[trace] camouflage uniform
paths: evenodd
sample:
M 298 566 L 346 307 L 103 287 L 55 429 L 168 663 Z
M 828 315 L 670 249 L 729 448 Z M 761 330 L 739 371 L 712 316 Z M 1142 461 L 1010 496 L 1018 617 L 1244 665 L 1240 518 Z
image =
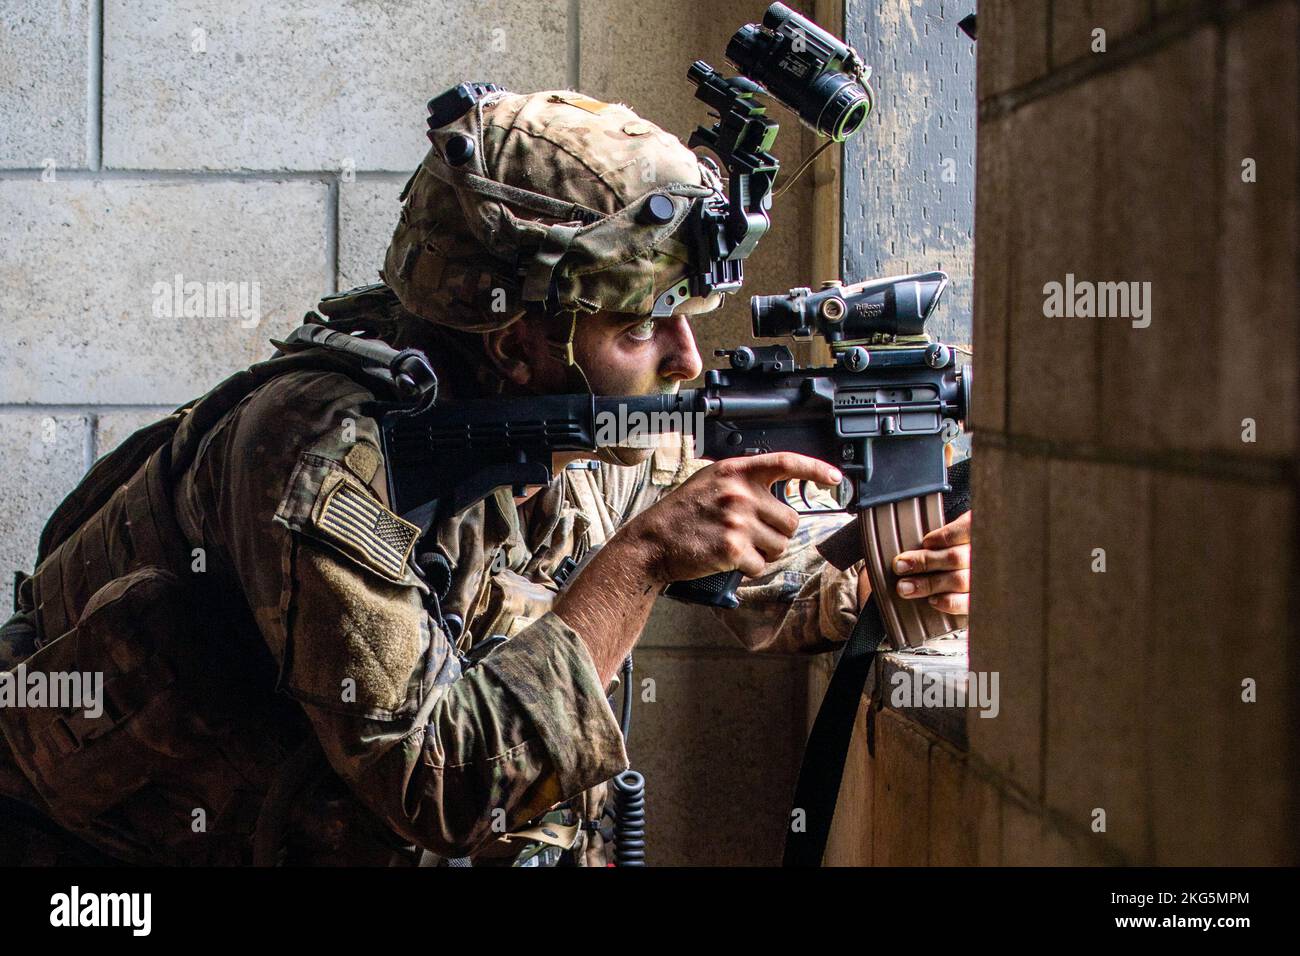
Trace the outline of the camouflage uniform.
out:
M 598 818 L 602 784 L 627 766 L 622 739 L 585 643 L 548 608 L 558 588 L 551 575 L 566 556 L 578 561 L 699 465 L 663 450 L 641 466 L 567 470 L 518 510 L 505 488 L 435 530 L 435 549 L 452 568 L 451 589 L 440 605 L 412 552 L 419 530 L 389 510 L 377 425 L 361 408 L 385 389 L 342 358 L 297 353 L 253 366 L 102 458 L 46 526 L 38 566 L 0 640 L 8 667 L 105 672 L 107 707 L 98 719 L 72 710 L 1 708 L 0 791 L 117 858 L 140 862 L 429 862 L 429 855 L 507 861 L 539 835 L 527 825 L 568 800 L 577 824 Z M 402 193 L 405 204 L 386 262 L 387 278 L 412 322 L 431 320 L 465 331 L 502 327 L 545 300 L 575 314 L 606 309 L 642 313 L 680 287 L 690 250 L 678 233 L 693 202 L 720 190 L 717 175 L 672 137 L 627 109 L 565 91 L 490 96 L 457 122 L 431 132 L 434 146 Z M 846 637 L 854 621 L 857 568 L 841 573 L 822 563 L 809 544 L 843 519 L 807 520 L 783 558 L 742 589 L 743 607 L 721 617 L 743 642 L 756 650 L 823 651 Z M 601 842 L 588 829 L 576 831 L 577 857 L 601 863 Z M 674 313 L 707 312 L 721 303 L 718 295 L 674 300 Z M 450 163 L 442 155 L 455 135 L 471 140 L 470 162 Z M 510 638 L 481 658 L 465 653 L 480 639 L 498 634 Z M 656 192 L 671 205 L 670 218 L 641 215 Z M 465 622 L 456 642 L 439 623 L 453 613 Z M 552 842 L 573 843 L 575 831 L 552 826 Z M 45 852 L 33 836 L 25 858 Z
M 194 460 L 174 481 L 174 513 L 188 547 L 204 549 L 205 569 L 192 575 L 208 619 L 186 622 L 220 645 L 225 657 L 204 646 L 204 674 L 187 695 L 189 734 L 200 742 L 159 740 L 156 727 L 136 727 L 130 735 L 183 761 L 155 767 L 135 792 L 123 794 L 120 767 L 99 768 L 90 802 L 56 817 L 93 844 L 137 862 L 248 862 L 250 834 L 278 769 L 311 734 L 345 788 L 328 782 L 301 803 L 287 838 L 297 860 L 386 863 L 412 843 L 444 856 L 513 856 L 521 843 L 502 844 L 500 829 L 516 830 L 561 801 L 597 787 L 627 766 L 618 726 L 582 639 L 548 608 L 558 588 L 551 575 L 566 555 L 577 561 L 701 464 L 661 449 L 643 466 L 564 471 L 517 510 L 507 488 L 437 528 L 437 549 L 455 570 L 443 614 L 457 613 L 467 623 L 454 645 L 430 613 L 429 587 L 401 545 L 395 565 L 379 536 L 357 536 L 337 530 L 337 508 L 382 510 L 388 501 L 375 421 L 359 411 L 375 393 L 342 372 L 291 370 L 252 392 L 201 435 L 180 431 L 172 454 L 192 444 Z M 817 557 L 810 544 L 834 519 L 806 520 L 788 553 L 743 587 L 741 608 L 719 617 L 749 647 L 777 651 L 824 650 L 852 628 L 857 575 L 838 572 Z M 470 667 L 460 652 L 493 633 L 510 639 Z M 87 534 L 77 533 L 41 566 L 86 550 Z M 29 785 L 8 791 L 49 813 L 49 805 Z M 599 814 L 600 793 L 574 801 L 591 820 Z M 192 830 L 194 809 L 205 810 L 206 829 Z M 62 800 L 85 804 L 88 794 L 62 793 Z

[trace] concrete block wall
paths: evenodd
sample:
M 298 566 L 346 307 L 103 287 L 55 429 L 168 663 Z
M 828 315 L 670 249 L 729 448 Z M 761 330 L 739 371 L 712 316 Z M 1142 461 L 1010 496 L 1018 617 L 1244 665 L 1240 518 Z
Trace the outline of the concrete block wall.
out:
M 974 413 L 974 524 L 970 667 L 1000 673 L 1000 713 L 991 720 L 966 711 L 968 747 L 954 746 L 892 710 L 859 717 L 875 721 L 873 756 L 860 747 L 842 795 L 831 860 L 843 863 L 1155 864 L 1159 865 L 1294 864 L 1297 860 L 1297 633 L 1293 593 L 1300 550 L 1296 522 L 1298 336 L 1297 112 L 1300 9 L 1295 1 L 1157 3 L 990 0 L 979 7 L 979 100 L 974 341 L 981 358 Z M 1129 317 L 1047 317 L 1044 286 L 1069 275 L 1088 281 L 1150 282 L 1150 324 L 1137 328 Z
M 7 340 L 0 362 L 0 575 L 29 569 L 44 519 L 96 459 L 132 432 L 273 350 L 266 340 L 289 331 L 323 294 L 376 280 L 405 180 L 425 150 L 425 102 L 461 80 L 492 80 L 513 89 L 571 88 L 627 104 L 684 139 L 708 116 L 684 73 L 697 57 L 725 69 L 725 42 L 741 24 L 760 19 L 764 4 L 731 0 L 705 6 L 680 0 L 491 0 L 481 3 L 315 0 L 136 2 L 132 0 L 0 0 L 0 323 Z M 658 703 L 639 705 L 632 756 L 649 778 L 653 862 L 774 863 L 803 728 L 806 661 L 749 656 L 692 609 L 666 608 L 653 619 L 638 657 L 638 676 L 656 679 Z M 812 174 L 779 200 L 772 229 L 747 267 L 750 293 L 781 291 L 830 277 L 810 275 Z M 205 318 L 156 315 L 156 284 L 173 285 L 178 274 L 184 282 L 237 283 L 258 294 L 257 320 L 231 307 Z M 748 337 L 748 295 L 695 324 L 707 368 L 714 348 Z M 812 150 L 811 138 L 786 114 L 775 152 L 790 171 Z

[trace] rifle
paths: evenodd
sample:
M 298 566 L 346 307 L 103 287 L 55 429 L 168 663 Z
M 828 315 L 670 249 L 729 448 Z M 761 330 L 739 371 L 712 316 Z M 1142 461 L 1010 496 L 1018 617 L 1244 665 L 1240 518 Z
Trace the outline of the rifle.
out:
M 970 404 L 971 367 L 959 364 L 955 348 L 929 339 L 923 330 L 949 280 L 942 271 L 842 285 L 830 282 L 816 294 L 805 288 L 751 299 L 754 334 L 760 338 L 821 336 L 830 346 L 836 362 L 828 367 L 799 368 L 786 345 L 746 346 L 724 351 L 731 368 L 708 371 L 703 388 L 649 396 L 554 395 L 409 404 L 377 403 L 366 411 L 379 419 L 392 510 L 418 526 L 423 534 L 505 485 L 521 496 L 526 486 L 550 484 L 555 452 L 589 451 L 625 442 L 629 428 L 646 432 L 683 431 L 695 439 L 701 457 L 714 460 L 777 451 L 796 452 L 830 462 L 844 474 L 833 507 L 797 509 L 801 514 L 843 512 L 859 518 L 820 546 L 823 554 L 842 568 L 865 556 L 869 577 L 888 630 L 898 646 L 912 646 L 965 625 L 963 619 L 937 611 L 925 603 L 896 598 L 893 556 L 917 547 L 925 534 L 944 523 L 941 494 L 948 491 L 944 447 L 959 434 Z M 738 606 L 739 569 L 669 585 L 669 597 L 725 608 Z M 781 481 L 772 492 L 787 503 L 792 490 Z M 798 497 L 810 505 L 805 487 Z
M 844 475 L 831 507 L 799 512 L 843 511 L 857 517 L 817 546 L 829 562 L 843 570 L 864 556 L 873 592 L 846 644 L 810 734 L 793 804 L 805 813 L 807 829 L 787 833 L 785 865 L 818 865 L 825 848 L 859 701 L 876 653 L 889 636 L 897 647 L 909 647 L 964 626 L 966 619 L 896 597 L 892 560 L 899 551 L 916 549 L 925 534 L 944 523 L 943 493 L 950 492 L 944 447 L 959 435 L 971 404 L 971 368 L 957 361 L 957 348 L 930 339 L 924 329 L 949 281 L 943 272 L 931 272 L 844 285 L 829 281 L 816 294 L 806 287 L 750 300 L 755 338 L 821 336 L 835 358 L 832 366 L 800 368 L 785 345 L 744 346 L 721 351 L 731 368 L 709 371 L 702 388 L 648 396 L 543 395 L 525 398 L 438 401 L 435 372 L 422 353 L 351 335 L 320 320 L 296 329 L 280 347 L 288 351 L 320 345 L 349 353 L 402 396 L 397 401 L 368 403 L 361 411 L 379 421 L 391 508 L 427 535 L 440 523 L 505 486 L 522 496 L 526 486 L 550 484 L 553 454 L 626 444 L 629 422 L 654 431 L 686 431 L 696 439 L 701 457 L 715 460 L 776 451 L 799 452 L 833 464 Z M 669 597 L 726 608 L 738 606 L 739 569 L 669 585 Z M 785 481 L 771 490 L 789 504 Z M 642 842 L 628 851 L 639 860 Z

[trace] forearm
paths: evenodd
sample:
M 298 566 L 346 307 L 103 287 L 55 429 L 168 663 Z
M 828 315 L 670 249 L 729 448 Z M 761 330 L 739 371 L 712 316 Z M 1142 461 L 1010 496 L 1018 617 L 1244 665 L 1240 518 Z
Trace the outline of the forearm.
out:
M 584 640 L 601 679 L 607 687 L 639 638 L 663 584 L 650 570 L 653 563 L 646 547 L 633 536 L 616 534 L 593 558 L 554 605 L 554 612 Z

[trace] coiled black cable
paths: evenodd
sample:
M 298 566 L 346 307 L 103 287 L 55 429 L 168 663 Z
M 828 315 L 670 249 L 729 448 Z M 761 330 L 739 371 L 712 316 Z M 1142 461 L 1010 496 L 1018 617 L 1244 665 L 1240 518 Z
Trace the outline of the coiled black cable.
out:
M 641 774 L 633 770 L 627 770 L 615 777 L 613 783 L 615 793 L 614 860 L 616 866 L 645 866 L 645 781 Z
M 616 866 L 645 866 L 646 826 L 645 801 L 645 779 L 639 772 L 629 769 L 612 780 L 614 791 L 614 860 Z M 622 666 L 623 699 L 620 724 L 625 746 L 629 738 L 631 718 L 633 659 L 629 653 Z

